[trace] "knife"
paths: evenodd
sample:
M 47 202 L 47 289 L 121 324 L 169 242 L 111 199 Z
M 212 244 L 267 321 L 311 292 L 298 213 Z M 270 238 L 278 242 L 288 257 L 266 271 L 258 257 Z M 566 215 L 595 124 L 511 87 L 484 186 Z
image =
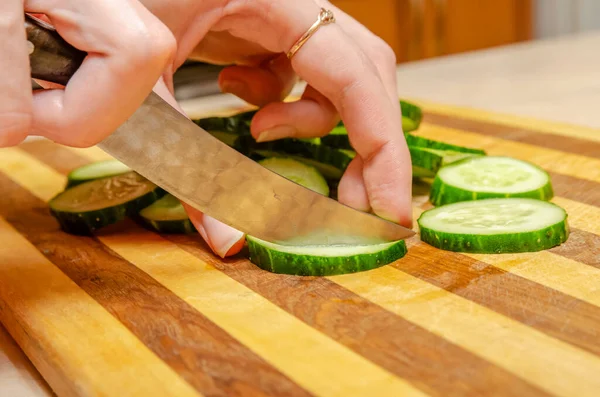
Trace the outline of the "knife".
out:
M 308 189 L 269 170 L 225 144 L 184 116 L 152 91 L 135 113 L 97 146 L 141 175 L 192 207 L 242 232 L 273 243 L 294 245 L 305 244 L 357 244 L 386 242 L 404 239 L 415 235 L 414 231 L 371 214 L 359 211 Z M 42 80 L 65 85 L 83 62 L 86 54 L 67 43 L 52 26 L 26 13 L 25 28 L 30 48 L 31 77 Z

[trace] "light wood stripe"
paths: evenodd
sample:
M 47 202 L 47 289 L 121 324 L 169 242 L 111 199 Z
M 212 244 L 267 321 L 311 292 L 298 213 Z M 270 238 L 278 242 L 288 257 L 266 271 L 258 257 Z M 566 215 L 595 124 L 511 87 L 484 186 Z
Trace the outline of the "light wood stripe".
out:
M 408 241 L 409 249 L 405 260 L 396 261 L 392 266 L 404 272 L 445 290 L 470 300 L 549 335 L 600 356 L 600 340 L 597 329 L 600 316 L 600 308 L 578 299 L 488 264 L 487 261 L 480 261 L 464 255 L 436 249 L 414 238 Z
M 424 112 L 431 112 L 468 119 L 495 123 L 501 125 L 538 131 L 559 136 L 574 137 L 596 142 L 600 142 L 600 135 L 598 130 L 593 128 L 556 122 L 542 120 L 538 119 L 486 111 L 479 109 L 468 108 L 435 103 L 419 99 L 406 99 L 422 107 Z
M 585 264 L 556 254 L 549 251 L 544 251 L 536 253 L 527 253 L 494 255 L 464 254 L 474 259 L 483 261 L 506 271 L 577 298 L 594 305 L 600 306 L 600 269 Z M 600 208 L 576 202 L 556 196 L 552 201 L 565 209 L 569 215 L 569 224 L 573 227 L 595 234 L 600 234 Z M 415 208 L 413 213 L 416 218 L 424 211 L 419 208 Z
M 489 155 L 509 156 L 532 162 L 550 171 L 600 183 L 600 159 L 577 155 L 518 142 L 514 142 L 470 132 L 423 123 L 417 135 L 459 145 L 468 145 L 471 141 L 473 146 L 485 149 Z
M 306 389 L 320 396 L 332 395 L 388 395 L 425 396 L 425 394 L 408 383 L 379 367 L 307 325 L 270 302 L 184 250 L 154 234 L 137 227 L 114 235 L 99 236 L 99 240 L 118 254 L 154 278 L 238 340 Z M 20 153 L 19 164 L 37 175 L 35 180 L 39 180 L 54 173 L 54 180 L 60 181 L 63 176 L 19 149 L 13 149 Z M 38 197 L 43 196 L 46 186 L 38 193 L 36 183 L 25 184 L 20 178 L 22 174 L 11 174 L 11 179 L 25 187 Z
M 197 236 L 167 235 L 166 238 L 240 283 L 260 294 L 302 321 L 378 365 L 414 384 L 426 393 L 437 396 L 478 396 L 486 392 L 492 392 L 496 395 L 510 396 L 543 395 L 543 391 L 478 357 L 356 295 L 324 278 L 299 278 L 260 271 L 246 259 L 232 259 L 225 263 L 214 256 Z M 87 160 L 47 142 L 37 142 L 34 146 L 30 144 L 22 145 L 22 149 L 42 159 L 50 167 L 61 170 L 69 164 L 76 166 Z M 56 153 L 55 157 L 43 155 L 49 152 Z M 305 306 L 306 299 L 310 300 L 310 309 Z M 397 335 L 403 335 L 399 341 Z M 224 355 L 230 354 L 223 350 Z
M 188 384 L 152 353 L 132 334 L 103 308 L 45 258 L 24 238 L 0 217 L 0 259 L 0 297 L 3 306 L 0 312 L 3 322 L 56 392 L 65 395 L 112 395 L 126 384 L 131 395 L 146 396 L 200 396 Z M 48 186 L 40 185 L 40 194 L 44 193 Z M 11 302 L 11 309 L 6 308 L 7 301 Z
M 447 339 L 544 389 L 550 393 L 561 396 L 596 396 L 600 386 L 600 378 L 596 375 L 600 368 L 600 358 L 501 315 L 491 310 L 418 279 L 391 267 L 387 266 L 363 274 L 353 274 L 331 277 L 332 280 L 365 298 Z
M 333 395 L 393 395 L 421 396 L 425 395 L 405 381 L 396 377 L 310 327 L 284 311 L 250 289 L 238 283 L 213 267 L 161 237 L 141 229 L 134 229 L 118 236 L 104 236 L 99 238 L 103 243 L 156 279 L 240 341 L 305 388 L 320 396 Z
M 46 202 L 63 190 L 66 182 L 66 177 L 46 167 L 31 167 L 30 164 L 41 164 L 38 160 L 16 147 L 0 148 L 0 172 L 9 175 L 23 187 L 36 195 L 41 200 Z
M 223 262 L 208 252 L 206 246 L 195 237 L 178 235 L 167 237 L 187 251 L 210 263 L 227 275 L 257 292 L 314 328 L 345 345 L 370 360 L 396 374 L 409 380 L 431 395 L 440 396 L 480 396 L 486 394 L 523 397 L 529 395 L 541 396 L 545 394 L 542 390 L 498 367 L 357 295 L 325 278 L 301 278 L 260 271 L 245 258 Z
M 304 397 L 310 394 L 297 385 L 225 332 L 158 282 L 107 248 L 94 238 L 75 236 L 60 231 L 54 218 L 49 214 L 47 205 L 0 172 L 0 214 L 25 238 L 40 252 L 127 328 L 155 354 L 202 394 L 214 396 L 255 396 L 270 395 Z M 61 156 L 61 162 L 65 163 L 65 156 Z M 110 227 L 102 231 L 110 233 Z
M 532 145 L 595 158 L 600 158 L 600 142 L 581 139 L 571 136 L 564 136 L 525 129 L 513 126 L 505 126 L 493 123 L 477 120 L 459 118 L 433 113 L 426 113 L 422 122 L 429 124 L 434 124 L 494 137 L 502 139 L 530 144 Z

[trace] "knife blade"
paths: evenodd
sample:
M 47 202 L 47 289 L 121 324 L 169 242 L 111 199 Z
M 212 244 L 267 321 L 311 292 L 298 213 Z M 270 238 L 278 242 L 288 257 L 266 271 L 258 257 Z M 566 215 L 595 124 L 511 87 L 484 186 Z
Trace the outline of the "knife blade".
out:
M 414 236 L 414 231 L 368 213 L 359 211 L 308 189 L 269 170 L 214 137 L 179 112 L 152 91 L 135 113 L 97 146 L 141 175 L 192 207 L 240 231 L 264 240 L 281 244 L 345 244 L 390 242 Z M 72 47 L 48 24 L 26 14 L 26 32 L 30 47 L 31 77 L 65 85 L 81 64 L 86 54 Z

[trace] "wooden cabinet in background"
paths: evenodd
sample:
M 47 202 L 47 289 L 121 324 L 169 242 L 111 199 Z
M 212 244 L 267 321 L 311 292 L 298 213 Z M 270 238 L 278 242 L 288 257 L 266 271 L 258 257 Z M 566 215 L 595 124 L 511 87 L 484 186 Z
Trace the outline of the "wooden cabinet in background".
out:
M 514 43 L 531 39 L 532 31 L 532 0 L 354 0 L 332 0 L 331 2 L 356 19 L 389 44 L 396 54 L 399 63 Z

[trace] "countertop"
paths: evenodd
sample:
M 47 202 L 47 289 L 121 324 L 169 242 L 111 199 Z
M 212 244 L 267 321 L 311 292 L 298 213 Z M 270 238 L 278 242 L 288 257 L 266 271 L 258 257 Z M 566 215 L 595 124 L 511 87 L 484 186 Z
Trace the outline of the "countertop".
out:
M 448 106 L 470 107 L 492 112 L 510 114 L 523 119 L 532 118 L 596 128 L 600 128 L 597 105 L 600 101 L 600 54 L 596 49 L 600 47 L 600 32 L 583 35 L 516 45 L 419 62 L 398 67 L 398 92 L 401 97 L 416 100 L 424 105 L 433 107 Z M 39 375 L 7 333 L 0 326 L 0 395 L 15 396 L 46 396 L 52 394 Z M 229 106 L 244 106 L 243 102 L 229 95 L 182 101 L 182 107 L 192 116 L 202 115 Z M 294 93 L 301 92 L 301 84 Z

